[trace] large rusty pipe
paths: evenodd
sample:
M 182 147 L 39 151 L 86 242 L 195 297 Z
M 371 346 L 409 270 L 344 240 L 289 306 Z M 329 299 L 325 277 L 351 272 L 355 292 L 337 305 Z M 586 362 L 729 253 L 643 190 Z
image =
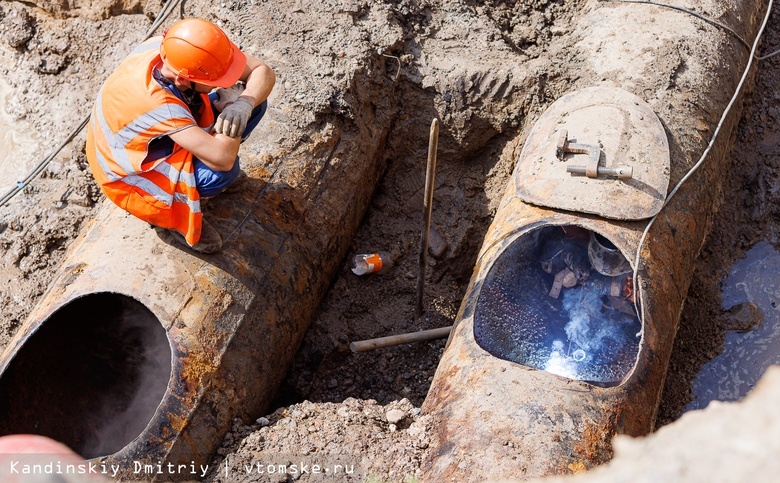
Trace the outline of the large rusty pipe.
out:
M 423 468 L 422 481 L 460 481 L 513 480 L 580 471 L 606 461 L 612 456 L 611 439 L 617 433 L 639 436 L 649 433 L 653 427 L 679 319 L 699 249 L 708 231 L 719 185 L 726 175 L 739 108 L 729 114 L 706 162 L 658 215 L 641 250 L 637 290 L 641 291 L 644 315 L 631 370 L 611 384 L 597 384 L 511 359 L 480 343 L 479 315 L 482 301 L 489 299 L 486 287 L 495 287 L 496 273 L 509 270 L 512 255 L 530 256 L 536 237 L 551 230 L 574 228 L 588 230 L 613 244 L 632 264 L 647 221 L 616 221 L 592 214 L 577 213 L 577 206 L 563 210 L 523 202 L 518 194 L 525 180 L 520 177 L 520 159 L 484 243 L 448 343 L 422 409 L 433 417 L 434 434 Z M 686 18 L 663 19 L 667 16 L 677 16 L 681 13 L 637 4 L 594 4 L 578 23 L 584 62 L 582 67 L 602 74 L 606 88 L 627 90 L 643 98 L 662 121 L 670 152 L 671 169 L 670 186 L 674 186 L 699 159 L 748 62 L 749 52 L 731 34 L 713 29 L 698 31 L 695 17 L 689 17 L 690 26 L 680 29 Z M 644 89 L 640 82 L 646 69 L 658 69 L 663 46 L 689 45 L 691 49 L 684 62 L 687 77 L 678 85 L 659 92 Z M 744 0 L 728 5 L 708 3 L 752 40 L 757 33 L 762 3 Z M 482 329 L 506 323 L 511 314 L 499 314 L 495 320 L 482 320 Z M 653 8 L 656 22 L 648 23 L 641 8 Z M 663 40 L 657 50 L 647 50 L 646 39 Z M 712 59 L 727 59 L 717 71 L 708 69 Z M 518 351 L 517 341 L 504 340 L 498 342 Z M 534 320 L 534 327 L 546 330 L 545 321 Z M 621 56 L 620 68 L 615 68 L 614 55 Z M 516 286 L 517 292 L 525 294 L 531 288 Z M 673 32 L 663 27 L 673 24 L 678 26 Z M 605 204 L 624 200 L 604 199 Z M 552 127 L 548 137 L 556 138 Z M 618 55 L 612 46 L 621 46 Z
M 221 233 L 225 242 L 221 253 L 205 256 L 165 243 L 156 230 L 107 202 L 72 245 L 47 291 L 4 352 L 0 366 L 0 433 L 39 433 L 60 440 L 85 457 L 120 466 L 123 477 L 147 479 L 155 475 L 133 472 L 137 465 L 173 464 L 193 468 L 209 462 L 235 418 L 252 419 L 266 411 L 307 330 L 311 317 L 345 253 L 384 168 L 382 155 L 390 116 L 385 111 L 382 122 L 372 117 L 373 106 L 363 106 L 356 121 L 334 118 L 303 134 L 292 150 L 279 147 L 262 157 L 254 154 L 252 144 L 243 149 L 242 166 L 251 179 L 241 193 L 226 194 L 211 200 L 204 213 Z M 201 476 L 183 472 L 164 477 L 192 479 Z M 269 123 L 267 138 L 282 138 Z

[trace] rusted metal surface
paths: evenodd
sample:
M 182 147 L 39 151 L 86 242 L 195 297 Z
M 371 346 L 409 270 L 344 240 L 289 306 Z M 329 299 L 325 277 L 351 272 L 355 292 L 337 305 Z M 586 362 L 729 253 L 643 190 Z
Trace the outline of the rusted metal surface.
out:
M 656 341 L 646 335 L 641 345 L 638 364 L 623 385 L 610 388 L 603 388 L 527 367 L 495 357 L 477 344 L 474 337 L 474 314 L 479 293 L 489 269 L 511 241 L 544 226 L 557 225 L 575 225 L 604 234 L 626 253 L 637 243 L 636 233 L 619 226 L 594 218 L 541 210 L 512 197 L 500 208 L 466 296 L 448 344 L 423 407 L 424 411 L 434 414 L 436 437 L 426 464 L 424 481 L 448 481 L 451 477 L 461 481 L 479 481 L 485 474 L 498 479 L 538 476 L 569 471 L 580 466 L 591 467 L 611 457 L 610 439 L 617 432 L 639 435 L 650 431 L 650 412 L 637 418 L 623 412 L 624 406 L 640 406 L 661 389 L 662 381 L 656 366 L 650 363 L 657 358 Z M 648 317 L 645 324 L 653 324 L 653 318 Z M 519 232 L 512 227 L 522 227 Z
M 609 87 L 591 87 L 564 95 L 550 106 L 533 127 L 527 139 L 517 164 L 517 196 L 527 202 L 546 207 L 596 214 L 610 219 L 629 220 L 648 218 L 659 212 L 665 198 L 669 181 L 669 149 L 664 128 L 651 108 L 637 96 L 623 90 Z
M 361 113 L 357 119 L 320 123 L 317 131 L 298 133 L 303 137 L 290 152 L 281 147 L 260 157 L 247 151 L 241 161 L 250 178 L 244 191 L 211 199 L 204 213 L 223 236 L 224 245 L 221 253 L 205 256 L 164 243 L 154 229 L 107 202 L 73 245 L 49 289 L 7 348 L 0 362 L 0 372 L 5 372 L 15 355 L 58 310 L 82 297 L 95 293 L 118 294 L 133 298 L 150 310 L 166 330 L 172 351 L 172 375 L 166 392 L 147 427 L 118 452 L 99 458 L 100 462 L 119 465 L 125 478 L 147 478 L 134 473 L 134 464 L 208 464 L 235 417 L 250 421 L 266 411 L 299 346 L 317 306 L 346 251 L 384 168 L 382 152 L 393 109 L 381 109 L 382 119 L 371 117 L 375 106 L 356 107 Z M 81 421 L 70 421 L 74 433 L 79 433 Z M 271 130 L 266 136 L 273 140 L 279 136 Z M 13 418 L 14 414 L 2 414 L 0 418 Z
M 632 262 L 646 221 L 609 221 L 622 209 L 618 204 L 637 206 L 637 197 L 623 193 L 610 201 L 602 197 L 606 210 L 592 209 L 605 218 L 583 213 L 592 211 L 578 189 L 576 203 L 571 198 L 572 190 L 562 194 L 552 180 L 569 176 L 562 167 L 546 178 L 533 174 L 545 161 L 554 165 L 558 129 L 568 110 L 558 106 L 555 115 L 543 114 L 529 136 L 519 162 L 530 158 L 532 162 L 517 166 L 486 237 L 452 332 L 422 410 L 433 417 L 434 435 L 422 468 L 421 481 L 511 481 L 555 474 L 575 473 L 607 461 L 612 456 L 611 439 L 616 433 L 639 436 L 652 431 L 677 326 L 696 258 L 709 227 L 719 185 L 726 175 L 738 111 L 726 118 L 721 135 L 710 152 L 708 161 L 659 214 L 641 251 L 638 289 L 642 292 L 645 314 L 636 364 L 619 386 L 600 387 L 501 359 L 484 350 L 475 340 L 475 313 L 480 292 L 492 266 L 513 241 L 545 226 L 579 226 L 604 236 Z M 734 58 L 733 67 L 721 72 L 722 78 L 696 83 L 698 91 L 670 90 L 652 103 L 667 131 L 655 144 L 664 145 L 667 136 L 672 164 L 666 168 L 655 160 L 631 161 L 636 178 L 630 182 L 649 182 L 643 166 L 662 171 L 675 183 L 695 164 L 709 139 L 700 132 L 712 132 L 732 93 L 749 54 L 729 39 L 712 52 L 694 50 L 695 55 Z M 648 26 L 628 8 L 616 7 L 606 14 L 596 9 L 581 26 L 580 36 L 611 45 L 630 44 L 632 35 Z M 663 182 L 651 189 L 636 189 L 653 202 L 624 217 L 638 219 L 657 212 L 666 190 Z M 742 1 L 731 5 L 736 18 L 744 19 L 744 30 L 754 35 L 760 6 L 755 2 Z M 642 70 L 627 61 L 625 71 L 614 71 L 607 81 L 614 86 L 635 86 L 628 74 Z M 633 114 L 620 113 L 632 135 L 642 135 Z M 556 194 L 570 199 L 553 204 L 568 211 L 547 208 Z M 641 156 L 633 144 L 623 155 Z M 583 183 L 602 183 L 598 180 L 581 177 Z M 707 102 L 708 109 L 698 109 L 696 102 Z M 582 135 L 577 135 L 577 141 L 593 143 Z M 592 49 L 595 64 L 601 49 Z M 639 60 L 639 54 L 624 57 Z M 577 129 L 567 125 L 570 135 Z

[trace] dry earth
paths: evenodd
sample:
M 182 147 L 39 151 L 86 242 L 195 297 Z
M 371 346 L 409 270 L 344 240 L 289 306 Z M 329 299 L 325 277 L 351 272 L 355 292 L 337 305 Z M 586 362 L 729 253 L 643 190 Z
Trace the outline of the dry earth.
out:
M 184 13 L 220 22 L 250 52 L 267 61 L 280 75 L 266 122 L 283 122 L 288 130 L 311 128 L 331 116 L 348 115 L 350 96 L 371 94 L 345 82 L 356 69 L 394 84 L 396 109 L 385 152 L 387 169 L 338 274 L 323 301 L 270 414 L 249 426 L 237 420 L 216 458 L 209 481 L 236 481 L 236 475 L 223 479 L 224 470 L 264 455 L 342 460 L 356 465 L 365 477 L 398 482 L 413 477 L 426 453 L 428 419 L 418 413 L 445 343 L 438 341 L 352 354 L 344 349 L 352 341 L 452 324 L 484 235 L 502 193 L 524 130 L 561 93 L 590 84 L 594 74 L 580 71 L 574 39 L 568 38 L 570 20 L 599 2 L 538 0 L 481 2 L 420 0 L 287 2 L 233 0 L 217 3 L 192 0 L 184 3 Z M 14 120 L 36 135 L 41 147 L 37 159 L 24 161 L 29 169 L 60 143 L 88 112 L 100 82 L 143 35 L 161 6 L 161 1 L 95 0 L 88 2 L 53 2 L 0 3 L 0 61 L 2 77 L 12 88 L 7 107 Z M 760 62 L 756 89 L 748 93 L 734 153 L 734 167 L 708 243 L 702 251 L 683 316 L 661 406 L 659 426 L 676 420 L 691 396 L 691 380 L 701 366 L 718 352 L 726 332 L 718 285 L 736 259 L 760 239 L 777 243 L 779 198 L 778 167 L 780 56 Z M 21 193 L 0 210 L 0 345 L 5 346 L 45 289 L 68 247 L 101 198 L 83 158 L 83 132 Z M 433 225 L 449 244 L 442 257 L 429 259 L 424 317 L 414 319 L 421 204 L 429 123 L 434 116 L 442 120 Z M 395 266 L 385 275 L 357 277 L 348 270 L 352 255 L 380 250 L 389 252 Z M 763 44 L 765 53 L 780 43 L 780 19 L 772 18 Z M 645 79 L 646 85 L 660 85 L 661 80 Z M 278 475 L 265 476 L 272 481 L 286 481 Z

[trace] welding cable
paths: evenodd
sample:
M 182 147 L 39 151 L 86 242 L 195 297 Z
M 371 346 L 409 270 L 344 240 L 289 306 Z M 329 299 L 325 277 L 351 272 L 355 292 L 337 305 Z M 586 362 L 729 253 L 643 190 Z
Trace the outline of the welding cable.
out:
M 780 49 L 778 49 L 769 54 L 759 57 L 758 58 L 759 61 L 762 61 L 768 59 L 777 55 L 780 54 Z
M 46 157 L 23 181 L 17 181 L 16 186 L 0 199 L 0 207 L 4 205 L 17 193 L 23 190 L 23 188 L 39 174 L 51 161 L 75 136 L 79 134 L 86 125 L 89 119 L 89 115 L 83 119 L 79 125 L 57 149 Z
M 648 233 L 650 229 L 662 211 L 669 203 L 680 188 L 692 175 L 702 165 L 714 144 L 722 126 L 732 107 L 739 95 L 745 82 L 752 65 L 758 45 L 772 11 L 773 0 L 769 0 L 765 16 L 752 46 L 748 62 L 734 93 L 725 109 L 707 146 L 698 161 L 676 185 L 672 191 L 668 194 L 661 209 L 658 213 L 651 218 L 643 232 L 637 248 L 634 264 L 635 270 L 632 279 L 633 288 L 635 299 L 635 307 L 641 315 L 641 331 L 644 331 L 644 305 L 641 291 L 637 292 L 638 276 L 640 265 L 640 254 Z M 636 307 L 638 299 L 640 307 Z
M 600 2 L 619 3 L 635 3 L 648 4 L 672 9 L 686 13 L 722 29 L 730 33 L 735 37 L 749 50 L 751 49 L 751 45 L 734 30 L 730 27 L 711 18 L 692 10 L 677 5 L 661 3 L 649 0 L 599 0 Z
M 87 115 L 71 133 L 64 142 L 59 145 L 56 149 L 42 160 L 32 171 L 29 175 L 22 180 L 17 182 L 15 186 L 0 198 L 0 207 L 5 206 L 14 196 L 20 192 L 43 171 L 50 162 L 60 153 L 62 149 L 82 131 L 89 121 L 90 115 Z M 181 1 L 180 17 L 183 17 L 183 8 L 184 0 L 168 0 L 163 6 L 159 14 L 148 31 L 142 42 L 148 40 L 165 20 L 170 16 L 176 5 Z
M 180 19 L 182 19 L 184 15 L 184 4 L 185 0 L 168 0 L 163 6 L 157 17 L 147 32 L 142 42 L 149 39 L 162 24 L 170 15 L 173 11 L 176 5 L 180 3 Z

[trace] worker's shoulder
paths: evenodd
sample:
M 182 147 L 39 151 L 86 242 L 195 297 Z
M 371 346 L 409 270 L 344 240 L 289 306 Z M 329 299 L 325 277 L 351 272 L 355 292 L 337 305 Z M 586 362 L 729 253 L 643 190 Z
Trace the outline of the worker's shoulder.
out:
M 140 44 L 130 53 L 128 57 L 139 54 L 151 51 L 159 52 L 159 49 L 162 38 L 161 36 L 157 36 L 148 39 Z

